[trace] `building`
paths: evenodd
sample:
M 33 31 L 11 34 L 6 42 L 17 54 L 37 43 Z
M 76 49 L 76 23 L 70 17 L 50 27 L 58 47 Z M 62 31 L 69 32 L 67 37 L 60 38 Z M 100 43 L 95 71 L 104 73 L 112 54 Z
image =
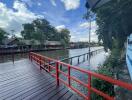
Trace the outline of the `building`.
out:
M 128 37 L 127 41 L 127 45 L 126 58 L 127 66 L 130 74 L 131 80 L 132 78 L 132 34 Z

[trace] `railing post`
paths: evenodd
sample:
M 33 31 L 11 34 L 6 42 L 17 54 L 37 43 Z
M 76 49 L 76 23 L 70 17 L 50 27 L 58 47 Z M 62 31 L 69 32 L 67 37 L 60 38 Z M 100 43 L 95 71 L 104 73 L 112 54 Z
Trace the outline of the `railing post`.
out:
M 12 51 L 12 59 L 14 65 L 14 53 Z
M 68 85 L 70 86 L 71 85 L 70 82 L 70 66 L 68 66 Z
M 39 57 L 40 63 L 40 71 L 41 69 L 41 57 Z
M 46 66 L 45 68 L 46 65 L 45 66 L 46 61 L 46 59 L 44 57 L 43 60 L 44 64 L 43 62 L 43 68 L 46 69 Z
M 50 59 L 48 63 L 49 63 L 48 69 L 50 73 L 51 68 L 50 67 Z
M 79 63 L 79 55 L 78 57 L 78 65 Z
M 88 73 L 88 100 L 91 100 L 91 90 L 90 92 L 91 88 L 91 75 L 92 74 Z
M 85 53 L 83 56 L 83 63 L 85 60 Z
M 72 57 L 70 63 L 72 66 Z
M 89 57 L 89 56 L 88 52 L 87 55 L 87 61 Z
M 28 54 L 29 60 L 31 60 L 30 55 L 30 51 Z
M 56 65 L 56 78 L 57 86 L 59 86 L 59 64 L 57 60 Z

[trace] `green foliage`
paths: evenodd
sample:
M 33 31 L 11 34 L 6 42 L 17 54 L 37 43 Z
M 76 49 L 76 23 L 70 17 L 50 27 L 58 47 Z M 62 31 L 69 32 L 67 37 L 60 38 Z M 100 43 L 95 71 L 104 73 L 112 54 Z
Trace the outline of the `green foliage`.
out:
M 7 33 L 2 29 L 0 27 L 0 44 L 2 44 L 2 40 L 7 37 Z
M 129 36 L 132 32 L 132 19 L 131 21 L 132 15 L 132 0 L 111 0 L 110 2 L 104 5 L 97 9 L 93 9 L 92 11 L 96 14 L 96 21 L 98 26 L 97 33 L 99 40 L 99 41 L 103 41 L 103 45 L 105 48 L 105 50 L 111 49 L 111 53 L 109 57 L 105 62 L 104 65 L 99 68 L 97 72 L 98 73 L 104 74 L 108 76 L 115 77 L 116 74 L 120 72 L 117 70 L 122 64 L 121 59 L 122 51 L 124 46 L 124 42 L 126 41 L 128 34 Z M 110 84 L 108 83 L 95 78 L 93 78 L 92 82 L 93 86 L 100 90 L 105 92 L 112 96 L 114 95 L 114 87 Z M 98 96 L 95 94 L 92 95 L 93 100 L 104 100 L 102 97 Z M 89 13 L 87 13 L 87 16 L 89 16 Z
M 120 48 L 122 48 L 124 44 L 124 42 L 126 39 L 126 37 L 132 33 L 132 19 L 131 21 L 132 15 L 132 0 L 111 0 L 110 2 L 97 9 L 94 9 L 93 11 L 96 15 L 96 19 L 98 27 L 97 32 L 99 40 L 102 40 L 103 42 L 104 47 L 107 49 L 112 49 L 113 43 L 112 45 L 113 39 L 115 39 L 119 41 Z
M 107 76 L 115 78 L 115 74 L 116 75 L 119 73 L 117 69 L 118 68 L 122 65 L 122 64 L 119 59 L 120 59 L 120 54 L 121 52 L 118 46 L 118 42 L 115 40 L 113 40 L 113 45 L 110 55 L 106 60 L 103 65 L 99 67 L 99 69 L 95 72 L 106 75 Z M 114 90 L 114 86 L 111 84 L 105 81 L 99 80 L 101 79 L 94 78 L 93 77 L 92 82 L 93 87 L 97 88 L 98 90 L 102 91 L 107 94 L 111 96 L 114 96 L 115 95 Z M 101 96 L 97 95 L 94 93 L 92 95 L 93 100 L 104 100 Z
M 96 78 L 92 78 L 92 86 L 97 89 L 111 96 L 112 96 L 116 95 L 114 93 L 114 86 L 111 84 L 107 82 Z M 106 69 L 108 68 L 105 67 L 100 67 L 97 72 L 98 73 L 106 75 L 112 77 L 112 72 Z M 100 96 L 95 93 L 92 93 L 92 100 L 104 100 L 104 98 Z
M 68 46 L 70 39 L 70 31 L 67 29 L 63 29 L 59 32 L 60 36 L 60 41 L 64 47 Z
M 27 23 L 28 24 L 23 24 L 23 27 L 24 29 L 21 33 L 25 40 L 26 39 L 30 39 L 28 40 L 32 39 L 37 40 L 42 44 L 44 44 L 44 43 L 46 40 L 51 41 L 63 41 L 62 43 L 67 45 L 69 43 L 70 39 L 70 31 L 67 29 L 63 29 L 59 32 L 54 28 L 56 27 L 51 26 L 49 22 L 45 19 L 38 19 L 34 20 L 31 24 Z

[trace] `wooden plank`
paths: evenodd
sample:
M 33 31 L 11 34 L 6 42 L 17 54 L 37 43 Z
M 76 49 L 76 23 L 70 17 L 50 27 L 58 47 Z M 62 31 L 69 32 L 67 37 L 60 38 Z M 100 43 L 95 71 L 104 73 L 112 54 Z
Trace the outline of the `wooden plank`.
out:
M 34 66 L 28 61 L 30 60 L 26 59 L 24 60 L 16 61 L 13 65 L 12 62 L 0 64 L 0 75 L 6 73 L 11 73 L 12 71 L 16 72 L 21 70 L 22 71 L 21 69 L 26 68 L 24 69 L 28 69 L 27 70 L 32 68 L 33 69 L 36 67 L 32 67 Z
M 52 100 L 57 100 L 67 93 L 68 91 L 68 89 L 64 88 L 63 90 L 58 92 L 58 93 L 53 96 L 52 96 L 49 98 L 47 99 Z
M 23 69 L 19 69 L 19 71 L 15 71 L 13 70 L 9 72 L 1 74 L 0 77 L 0 79 L 6 78 L 7 76 L 7 78 L 12 77 L 17 75 L 21 75 L 25 73 L 31 72 L 35 72 L 33 73 L 37 72 L 36 73 L 40 71 L 36 70 L 33 70 L 31 67 L 30 69 L 22 68 Z
M 37 97 L 37 98 L 31 100 L 44 100 L 42 99 L 47 100 L 48 100 L 48 99 L 56 94 L 60 91 L 64 89 L 64 86 L 58 86 L 60 87 L 51 88 L 46 91 L 40 95 L 38 96 Z
M 46 91 L 50 88 L 55 88 L 56 86 L 56 82 L 55 84 L 51 84 L 48 86 L 44 88 L 39 90 L 39 91 L 36 92 L 31 95 L 28 96 L 23 99 L 25 100 L 34 100 L 32 99 L 38 97 L 38 96 Z M 36 100 L 37 100 L 37 99 L 36 98 Z
M 73 95 L 68 99 L 71 100 L 78 100 L 77 96 Z
M 16 88 L 21 86 L 26 85 L 26 83 L 30 82 L 32 84 L 30 81 L 34 80 L 32 81 L 36 80 L 37 77 L 39 77 L 39 76 L 35 76 L 31 78 L 29 78 L 26 80 L 20 81 L 19 83 L 15 83 L 11 85 L 6 86 L 5 84 L 5 87 L 1 87 L 0 89 L 0 93 L 7 92 L 5 91 L 10 91 L 11 89 L 11 91 Z M 43 77 L 40 77 L 40 81 L 41 79 L 44 80 L 48 80 Z
M 15 95 L 16 94 L 27 89 L 26 89 L 31 87 L 37 84 L 40 84 L 40 82 L 42 82 L 43 80 L 42 78 L 39 78 L 38 80 L 37 78 L 32 79 L 27 81 L 29 81 L 15 88 L 14 88 L 7 91 L 6 92 L 3 92 L 0 94 L 0 97 L 2 99 Z M 37 79 L 37 80 L 36 79 Z
M 40 89 L 44 88 L 50 84 L 54 84 L 55 81 L 50 80 L 48 81 L 44 81 L 40 84 L 37 84 L 37 85 L 27 89 L 26 90 L 16 94 L 16 95 L 13 96 L 8 99 L 15 100 L 21 100 L 28 96 L 28 95 L 32 95 L 30 94 L 34 93 Z
M 67 93 L 57 100 L 68 100 L 73 94 L 73 92 L 72 94 L 69 90 Z
M 4 78 L 3 76 L 3 79 L 0 79 L 0 83 L 3 83 L 5 81 L 12 80 L 13 79 L 20 78 L 24 76 L 29 74 L 30 75 L 35 74 L 35 75 L 39 74 L 40 76 L 40 73 L 35 72 L 37 73 L 34 72 L 34 73 L 30 71 L 29 72 L 18 75 L 15 75 L 11 77 L 8 77 Z
M 41 73 L 35 74 L 29 73 L 31 74 L 22 75 L 22 77 L 18 77 L 7 81 L 5 81 L 1 83 L 0 84 L 1 88 L 3 86 L 7 86 L 18 82 L 23 80 L 23 81 L 30 78 L 34 77 L 35 75 L 39 75 Z

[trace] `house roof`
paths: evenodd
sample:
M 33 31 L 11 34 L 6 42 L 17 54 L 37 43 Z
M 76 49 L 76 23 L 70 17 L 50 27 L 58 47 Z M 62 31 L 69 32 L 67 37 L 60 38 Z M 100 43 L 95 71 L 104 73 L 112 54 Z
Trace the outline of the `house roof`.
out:
M 48 45 L 60 45 L 62 44 L 58 41 L 46 41 L 45 44 Z
M 38 40 L 30 39 L 32 40 L 27 40 L 19 38 L 9 38 L 11 39 L 7 39 L 3 40 L 3 44 L 6 45 L 8 45 L 15 40 L 18 40 L 18 44 L 32 45 L 40 45 L 41 44 Z M 47 41 L 43 44 L 48 45 L 61 45 L 61 42 L 59 41 Z
M 11 38 L 9 39 L 7 38 L 2 41 L 4 45 L 8 45 L 9 44 L 15 40 L 19 38 Z

